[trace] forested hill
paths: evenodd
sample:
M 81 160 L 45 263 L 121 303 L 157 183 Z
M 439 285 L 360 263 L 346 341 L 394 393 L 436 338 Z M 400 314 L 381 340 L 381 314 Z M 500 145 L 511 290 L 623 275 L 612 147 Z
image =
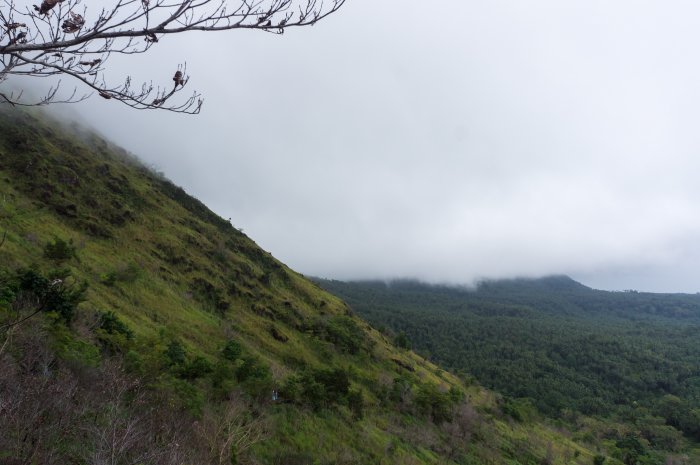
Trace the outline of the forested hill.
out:
M 0 464 L 89 464 L 198 465 L 202 464 L 295 465 L 433 464 L 590 465 L 597 457 L 613 464 L 629 449 L 623 436 L 580 444 L 535 419 L 525 418 L 497 395 L 458 379 L 412 352 L 397 346 L 353 313 L 345 303 L 282 264 L 226 220 L 115 145 L 86 130 L 51 119 L 39 112 L 0 111 Z
M 640 319 L 661 317 L 689 321 L 700 321 L 700 294 L 665 294 L 640 292 L 632 290 L 621 292 L 615 292 L 592 289 L 566 276 L 550 276 L 538 279 L 518 279 L 482 281 L 473 292 L 474 298 L 504 303 L 530 305 L 542 311 L 547 311 L 560 315 L 565 313 L 574 316 L 589 316 L 600 313 L 613 314 L 621 318 Z
M 435 301 L 445 308 L 481 313 L 494 316 L 500 312 L 526 312 L 532 310 L 539 313 L 588 319 L 593 316 L 609 315 L 624 319 L 642 320 L 647 318 L 677 320 L 687 322 L 700 321 L 700 294 L 664 294 L 633 291 L 615 292 L 592 289 L 566 276 L 561 275 L 534 279 L 481 280 L 475 288 L 440 285 L 431 285 L 411 280 L 345 282 L 317 280 L 327 289 L 341 293 L 362 306 L 374 299 L 413 299 L 414 306 L 425 308 Z M 364 296 L 360 302 L 357 297 L 360 293 Z
M 682 431 L 689 438 L 700 439 L 700 295 L 659 294 L 636 292 L 610 292 L 591 289 L 563 275 L 539 279 L 518 279 L 481 282 L 475 289 L 430 285 L 412 281 L 376 282 L 345 282 L 318 280 L 321 286 L 342 298 L 358 313 L 378 328 L 394 336 L 397 342 L 411 346 L 420 353 L 449 369 L 472 376 L 485 385 L 509 396 L 530 399 L 542 413 L 552 417 L 567 418 L 573 413 L 598 416 L 636 425 L 642 430 L 651 424 Z M 646 435 L 664 447 L 675 447 L 672 433 L 663 441 L 663 434 L 646 431 Z

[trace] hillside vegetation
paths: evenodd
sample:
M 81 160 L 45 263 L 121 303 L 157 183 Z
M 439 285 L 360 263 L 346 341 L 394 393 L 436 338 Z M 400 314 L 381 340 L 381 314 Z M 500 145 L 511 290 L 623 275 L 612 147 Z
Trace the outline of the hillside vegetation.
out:
M 346 300 L 356 312 L 378 328 L 383 328 L 405 347 L 411 346 L 420 353 L 446 368 L 478 380 L 485 385 L 519 402 L 531 404 L 541 413 L 576 431 L 579 437 L 623 441 L 630 435 L 640 442 L 639 451 L 646 450 L 650 463 L 663 463 L 667 455 L 690 450 L 700 439 L 700 295 L 597 291 L 582 285 L 563 275 L 534 280 L 522 279 L 482 282 L 474 289 L 429 285 L 413 281 L 379 282 L 359 282 L 317 281 L 325 288 Z
M 0 432 L 0 463 L 9 464 L 484 464 L 535 465 L 620 463 L 612 456 L 621 450 L 604 442 L 582 444 L 526 415 L 526 411 L 475 385 L 469 385 L 409 350 L 395 347 L 388 338 L 353 314 L 345 303 L 283 265 L 230 224 L 163 177 L 146 168 L 127 153 L 90 132 L 57 122 L 39 113 L 0 111 Z

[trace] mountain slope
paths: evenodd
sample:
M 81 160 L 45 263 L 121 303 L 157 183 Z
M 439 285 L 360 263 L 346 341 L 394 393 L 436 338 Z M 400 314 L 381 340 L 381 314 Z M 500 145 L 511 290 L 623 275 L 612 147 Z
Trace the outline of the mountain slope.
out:
M 581 426 L 578 415 L 597 416 L 623 425 L 645 439 L 650 447 L 665 451 L 676 451 L 685 447 L 681 432 L 693 443 L 700 439 L 700 295 L 600 291 L 588 288 L 566 277 L 559 276 L 534 280 L 522 279 L 483 282 L 474 289 L 430 285 L 412 281 L 382 282 L 343 282 L 317 280 L 323 287 L 347 301 L 356 312 L 377 327 L 388 327 L 404 341 L 410 341 L 414 349 L 445 367 L 474 377 L 488 387 L 509 396 L 527 399 L 548 416 L 567 421 L 571 427 Z
M 239 231 L 172 183 L 142 166 L 133 157 L 90 132 L 54 121 L 39 113 L 4 111 L 0 113 L 0 234 L 7 233 L 0 250 L 0 372 L 0 392 L 6 414 L 0 417 L 0 463 L 102 463 L 105 456 L 117 457 L 115 463 L 398 464 L 498 463 L 521 464 L 591 464 L 594 453 L 543 425 L 521 418 L 515 422 L 500 398 L 476 386 L 469 386 L 412 352 L 394 347 L 385 336 L 354 315 L 345 303 L 283 265 Z M 122 443 L 104 441 L 108 431 Z

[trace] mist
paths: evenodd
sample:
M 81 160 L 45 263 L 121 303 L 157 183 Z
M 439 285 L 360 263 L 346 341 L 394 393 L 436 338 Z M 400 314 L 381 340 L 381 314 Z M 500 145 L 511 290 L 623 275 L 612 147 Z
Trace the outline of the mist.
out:
M 203 113 L 195 117 L 158 112 L 139 112 L 96 98 L 69 108 L 102 133 L 162 171 L 298 272 L 334 279 L 415 278 L 431 282 L 466 284 L 482 278 L 529 277 L 564 273 L 597 288 L 695 292 L 700 290 L 700 187 L 696 178 L 700 162 L 700 72 L 695 49 L 700 37 L 696 24 L 700 6 L 691 1 L 497 1 L 485 2 L 447 0 L 436 2 L 350 0 L 339 12 L 313 27 L 295 29 L 281 36 L 244 31 L 169 37 L 144 56 L 115 57 L 111 70 L 116 79 L 129 73 L 136 80 L 169 80 L 178 63 L 186 61 L 192 87 L 205 93 Z

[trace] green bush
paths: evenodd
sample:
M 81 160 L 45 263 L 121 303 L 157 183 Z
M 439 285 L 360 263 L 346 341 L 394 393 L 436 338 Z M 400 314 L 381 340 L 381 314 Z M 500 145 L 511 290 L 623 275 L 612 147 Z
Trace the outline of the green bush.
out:
M 224 359 L 234 362 L 241 356 L 242 352 L 242 347 L 238 342 L 233 340 L 228 340 L 221 353 Z
M 348 406 L 352 412 L 355 419 L 362 419 L 364 415 L 364 400 L 361 391 L 352 389 L 348 392 L 347 397 Z
M 73 244 L 73 240 L 71 239 L 67 242 L 62 239 L 55 237 L 53 241 L 47 242 L 44 247 L 44 257 L 52 261 L 61 262 L 76 258 L 76 249 Z
M 329 407 L 336 404 L 350 404 L 350 383 L 347 371 L 339 368 L 325 370 L 321 369 L 307 369 L 299 375 L 292 376 L 286 380 L 280 394 L 287 401 L 306 405 L 317 411 L 325 407 Z M 353 408 L 360 410 L 362 399 L 360 393 L 355 393 L 352 400 L 355 404 Z
M 317 381 L 311 373 L 307 373 L 300 378 L 301 393 L 302 401 L 314 410 L 317 411 L 327 405 L 328 397 L 323 385 Z
M 140 354 L 134 350 L 130 350 L 125 353 L 124 358 L 124 364 L 127 371 L 131 373 L 137 374 L 141 374 L 143 370 L 143 360 Z
M 430 384 L 422 384 L 417 391 L 414 402 L 420 413 L 431 417 L 434 423 L 438 424 L 451 420 L 451 404 L 450 396 L 446 393 L 440 392 L 436 385 Z
M 98 312 L 99 321 L 99 325 L 95 332 L 99 341 L 105 350 L 111 353 L 115 353 L 122 352 L 128 349 L 133 338 L 133 333 L 130 328 L 115 315 L 111 310 L 105 313 Z
M 314 371 L 314 378 L 323 385 L 328 396 L 332 399 L 342 399 L 346 397 L 349 391 L 350 383 L 347 371 L 339 368 L 335 368 L 327 370 L 318 370 Z
M 126 339 L 131 340 L 133 337 L 133 331 L 122 321 L 121 321 L 113 311 L 107 311 L 107 312 L 99 314 L 99 328 L 109 334 L 122 334 Z
M 228 394 L 232 392 L 235 386 L 235 376 L 232 364 L 225 361 L 220 361 L 214 365 L 211 375 L 212 386 L 217 397 L 221 398 L 225 398 Z
M 186 360 L 186 352 L 182 344 L 177 341 L 173 340 L 169 344 L 165 352 L 165 356 L 166 356 L 171 366 L 181 366 L 185 364 Z
M 136 263 L 131 263 L 118 269 L 104 274 L 100 277 L 102 283 L 108 286 L 114 286 L 117 282 L 132 283 L 138 279 L 141 274 L 141 269 Z
M 465 394 L 463 390 L 455 386 L 451 386 L 448 392 L 448 396 L 452 404 L 457 404 L 461 402 L 465 399 Z
M 3 294 L 14 301 L 20 293 L 25 297 L 24 302 L 32 302 L 31 308 L 24 308 L 25 312 L 54 312 L 68 325 L 72 320 L 78 304 L 83 301 L 87 287 L 87 283 L 77 283 L 72 279 L 68 270 L 59 270 L 46 276 L 42 275 L 39 271 L 32 269 L 26 269 L 17 271 Z
M 398 377 L 393 380 L 391 388 L 388 395 L 390 401 L 397 403 L 402 403 L 407 401 L 412 391 L 412 386 L 410 381 L 404 377 Z
M 214 370 L 212 366 L 205 358 L 198 356 L 193 359 L 184 365 L 179 373 L 180 377 L 191 380 L 201 378 L 209 374 Z
M 244 392 L 253 397 L 261 399 L 266 398 L 268 394 L 272 389 L 273 385 L 271 372 L 269 367 L 251 355 L 243 356 L 242 362 L 235 371 L 235 376 L 242 388 Z
M 251 378 L 263 376 L 266 368 L 254 357 L 250 355 L 246 355 L 242 360 L 242 362 L 236 370 L 235 374 L 236 378 L 239 382 L 243 382 Z
M 637 465 L 637 462 L 646 455 L 646 448 L 637 436 L 630 434 L 619 440 L 615 444 L 618 449 L 616 456 L 626 465 Z
M 295 403 L 297 404 L 302 402 L 302 394 L 301 381 L 299 376 L 289 376 L 285 381 L 282 387 L 279 392 L 280 398 L 287 402 Z
M 507 398 L 503 406 L 503 413 L 509 416 L 518 422 L 526 423 L 534 420 L 537 414 L 537 410 L 530 399 L 515 399 Z
M 345 316 L 337 316 L 330 319 L 325 326 L 325 339 L 334 344 L 339 351 L 354 354 L 358 353 L 362 346 L 362 344 L 365 339 L 365 334 L 362 330 L 352 318 Z
M 409 340 L 406 334 L 402 330 L 394 339 L 394 345 L 400 348 L 405 349 L 410 349 L 411 345 Z

